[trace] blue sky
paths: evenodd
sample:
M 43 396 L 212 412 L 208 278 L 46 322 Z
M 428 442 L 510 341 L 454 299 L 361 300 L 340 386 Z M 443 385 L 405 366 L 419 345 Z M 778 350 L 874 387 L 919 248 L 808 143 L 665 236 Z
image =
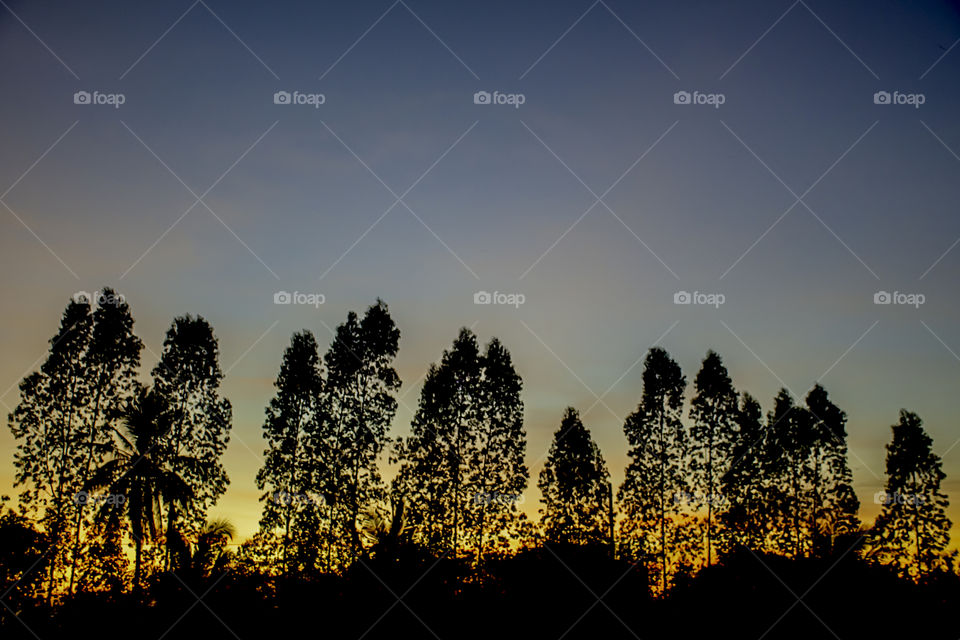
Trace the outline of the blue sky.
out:
M 149 371 L 173 315 L 197 312 L 212 321 L 222 344 L 226 394 L 235 406 L 235 440 L 226 454 L 232 486 L 217 509 L 248 534 L 259 516 L 253 480 L 263 446 L 258 432 L 283 350 L 292 331 L 309 327 L 324 345 L 346 312 L 385 298 L 402 332 L 399 366 L 405 393 L 393 433 L 406 434 L 422 375 L 463 326 L 473 326 L 483 341 L 498 335 L 511 350 L 524 381 L 532 477 L 567 404 L 581 409 L 619 482 L 625 462 L 622 421 L 639 399 L 642 355 L 659 339 L 692 379 L 708 347 L 722 354 L 738 386 L 759 398 L 767 411 L 780 385 L 801 396 L 819 379 L 847 412 L 856 485 L 869 518 L 883 471 L 883 449 L 900 406 L 919 412 L 944 456 L 950 491 L 960 477 L 960 434 L 953 402 L 960 376 L 958 305 L 960 158 L 959 95 L 960 9 L 951 2 L 690 2 L 463 2 L 265 3 L 206 0 L 131 8 L 125 3 L 8 3 L 0 9 L 1 100 L 0 206 L 0 295 L 7 303 L 0 343 L 0 400 L 13 407 L 18 379 L 35 366 L 68 298 L 76 291 L 114 285 L 132 304 Z M 323 293 L 321 308 L 273 305 L 277 290 Z M 524 294 L 523 306 L 474 305 L 477 290 Z M 723 294 L 721 307 L 673 304 L 677 291 Z M 924 294 L 921 306 L 873 304 L 876 291 Z M 324 94 L 321 106 L 273 104 L 277 91 Z M 0 487 L 8 491 L 14 442 L 0 432 Z M 73 103 L 76 91 L 124 95 L 122 106 Z M 522 106 L 473 103 L 477 91 L 524 95 Z M 923 105 L 874 103 L 876 91 L 923 97 Z M 674 103 L 683 90 L 694 96 L 723 95 L 723 105 Z

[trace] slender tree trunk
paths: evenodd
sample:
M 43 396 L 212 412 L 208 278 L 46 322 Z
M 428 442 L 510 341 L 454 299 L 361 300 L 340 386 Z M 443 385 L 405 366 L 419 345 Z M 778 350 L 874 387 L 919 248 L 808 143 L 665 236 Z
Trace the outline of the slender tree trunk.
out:
M 138 593 L 141 589 L 141 570 L 142 562 L 141 558 L 142 542 L 142 536 L 137 536 L 135 539 L 135 562 L 134 585 L 134 590 Z
M 794 546 L 794 551 L 795 557 L 800 557 L 801 553 L 801 547 L 800 526 L 799 522 L 800 512 L 799 472 L 796 461 L 792 465 L 792 480 L 793 498 L 792 512 Z
M 660 465 L 659 483 L 660 505 L 661 571 L 661 597 L 665 597 L 666 591 L 667 559 L 666 540 L 665 470 L 666 464 L 666 455 L 664 439 L 664 420 L 661 401 L 661 411 L 659 417 L 659 443 Z
M 289 577 L 289 568 L 288 551 L 290 544 L 291 511 L 294 507 L 295 501 L 300 499 L 297 483 L 297 476 L 300 434 L 303 411 L 303 400 L 298 398 L 295 420 L 292 427 L 293 450 L 291 454 L 290 465 L 288 471 L 289 478 L 287 484 L 286 494 L 284 498 L 288 504 L 284 504 L 285 524 L 283 556 L 283 568 L 285 577 Z
M 171 472 L 176 474 L 178 470 L 177 459 L 181 445 L 183 426 L 186 419 L 186 412 L 190 390 L 188 381 L 186 390 L 182 397 L 179 410 L 180 414 L 177 424 L 176 435 L 170 455 L 170 464 Z M 165 571 L 170 571 L 172 564 L 171 535 L 174 527 L 176 516 L 173 500 L 169 499 L 167 507 L 167 528 L 165 534 L 164 567 Z
M 69 393 L 67 397 L 69 404 L 69 410 L 67 414 L 67 419 L 61 430 L 61 439 L 62 447 L 60 451 L 60 455 L 57 486 L 54 500 L 55 508 L 54 527 L 54 551 L 51 560 L 46 598 L 48 605 L 52 604 L 52 600 L 54 585 L 54 570 L 62 550 L 60 546 L 66 517 L 63 505 L 64 499 L 73 499 L 73 496 L 64 496 L 64 486 L 66 482 L 66 460 L 71 449 L 71 440 L 72 424 L 75 413 L 77 386 L 79 381 L 75 375 L 71 380 Z
M 458 556 L 458 522 L 460 498 L 460 484 L 461 480 L 460 473 L 461 469 L 460 444 L 460 435 L 463 412 L 458 401 L 458 408 L 456 422 L 454 426 L 454 436 L 453 441 L 454 450 L 453 469 L 453 519 L 452 542 L 453 557 L 456 560 Z
M 355 458 L 353 473 L 353 491 L 350 538 L 352 549 L 352 556 L 355 560 L 360 554 L 360 547 L 359 532 L 357 528 L 357 524 L 359 519 L 360 501 L 359 491 L 360 471 L 360 457 L 358 452 Z
M 456 459 L 454 463 L 453 494 L 453 517 L 452 542 L 453 556 L 455 560 L 458 556 L 458 523 L 459 491 L 460 478 L 459 451 L 459 442 L 455 446 L 455 453 Z
M 818 447 L 815 451 L 814 481 L 813 494 L 813 504 L 811 516 L 811 548 L 816 556 L 817 548 L 817 544 L 820 540 L 818 515 L 822 510 L 821 481 L 821 453 Z
M 714 428 L 710 430 L 708 445 L 708 461 L 707 465 L 708 487 L 708 493 L 707 542 L 707 566 L 711 566 L 712 524 L 712 519 L 714 495 L 713 468 Z
M 57 555 L 59 551 L 56 546 L 56 542 L 53 543 L 54 552 L 51 557 L 51 560 L 48 572 L 46 598 L 46 603 L 48 607 L 52 605 L 52 593 L 54 578 L 54 569 L 56 562 Z
M 482 480 L 482 484 L 481 489 L 484 494 L 484 504 L 482 504 L 479 519 L 479 536 L 477 554 L 477 564 L 479 566 L 483 559 L 486 509 L 489 505 L 490 493 L 490 487 L 487 481 L 487 477 L 486 473 L 488 466 L 489 457 L 490 439 L 488 437 L 484 448 L 480 473 Z
M 915 539 L 916 559 L 916 563 L 918 574 L 918 578 L 922 578 L 924 574 L 924 570 L 921 552 L 921 544 L 919 522 L 919 514 L 917 506 L 917 489 L 916 474 L 912 472 L 910 483 L 912 492 L 910 497 L 911 507 L 913 514 L 913 524 Z
M 613 487 L 612 482 L 608 483 L 609 515 L 609 519 L 608 524 L 609 528 L 610 548 L 610 555 L 611 559 L 616 559 L 615 533 L 614 525 L 615 523 L 615 517 L 613 497 Z
M 361 547 L 357 525 L 359 519 L 360 503 L 360 474 L 361 460 L 365 452 L 364 439 L 364 432 L 367 431 L 365 415 L 366 394 L 362 384 L 363 377 L 361 373 L 357 380 L 359 406 L 357 420 L 357 433 L 355 439 L 353 482 L 353 497 L 351 531 L 351 541 L 353 548 L 353 557 L 357 558 L 360 554 Z M 371 440 L 373 439 L 373 434 L 369 433 Z
M 343 427 L 345 398 L 346 394 L 341 388 L 338 401 L 336 427 L 334 432 L 333 463 L 329 477 L 330 481 L 329 493 L 331 501 L 329 506 L 330 530 L 326 543 L 327 551 L 327 567 L 333 567 L 333 541 L 340 516 L 340 504 L 339 495 L 341 487 L 340 483 L 341 453 L 343 449 Z
M 98 380 L 97 394 L 94 407 L 94 412 L 88 433 L 87 452 L 84 471 L 81 483 L 81 489 L 85 486 L 90 473 L 90 468 L 93 456 L 93 449 L 97 422 L 99 418 L 103 389 L 103 374 L 101 370 Z M 71 564 L 68 594 L 72 595 L 74 591 L 75 577 L 81 536 L 82 522 L 82 506 L 78 505 L 75 527 L 75 536 L 72 548 Z

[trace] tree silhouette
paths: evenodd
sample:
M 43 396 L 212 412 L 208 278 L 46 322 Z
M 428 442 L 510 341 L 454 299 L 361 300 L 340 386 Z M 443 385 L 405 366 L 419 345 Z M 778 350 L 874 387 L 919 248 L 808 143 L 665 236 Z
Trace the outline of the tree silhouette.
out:
M 802 407 L 795 406 L 792 396 L 786 389 L 781 389 L 775 399 L 773 409 L 768 415 L 767 466 L 771 484 L 767 505 L 778 519 L 773 541 L 777 549 L 794 557 L 804 556 L 808 535 L 808 513 L 811 497 L 808 484 L 812 476 L 811 453 L 813 446 L 812 416 Z
M 355 559 L 361 552 L 359 518 L 385 498 L 385 490 L 378 465 L 380 456 L 390 442 L 387 433 L 397 408 L 396 394 L 402 382 L 391 364 L 397 353 L 400 335 L 384 302 L 378 299 L 359 321 L 356 313 L 350 311 L 346 322 L 337 327 L 334 340 L 324 358 L 328 372 L 324 403 L 327 422 L 316 434 L 316 447 L 328 452 L 328 465 L 315 469 L 318 483 L 330 499 L 329 510 L 335 533 L 327 540 L 327 563 L 332 565 L 331 557 L 338 556 L 345 562 Z
M 528 481 L 521 381 L 509 352 L 495 337 L 481 350 L 476 335 L 464 328 L 426 377 L 408 438 L 397 439 L 389 461 L 399 466 L 388 494 L 380 464 L 397 406 L 399 332 L 382 300 L 339 325 L 322 361 L 312 332 L 295 333 L 286 349 L 264 423 L 267 456 L 255 480 L 265 502 L 258 534 L 235 555 L 226 549 L 235 532 L 228 522 L 203 517 L 228 482 L 219 459 L 230 435 L 231 405 L 221 397 L 218 345 L 211 326 L 199 316 L 174 319 L 150 388 L 136 382 L 141 346 L 129 308 L 111 289 L 103 289 L 95 307 L 82 298 L 68 303 L 43 365 L 20 383 L 20 401 L 7 420 L 18 445 L 14 457 L 21 513 L 0 513 L 0 627 L 43 599 L 63 630 L 75 627 L 68 615 L 92 602 L 135 604 L 134 616 L 182 604 L 182 597 L 224 584 L 222 596 L 268 616 L 263 628 L 305 603 L 324 603 L 355 616 L 402 585 L 405 592 L 436 565 L 440 566 L 412 599 L 448 603 L 438 614 L 457 621 L 481 604 L 519 606 L 530 589 L 542 589 L 541 601 L 579 609 L 578 596 L 568 593 L 570 570 L 610 601 L 637 602 L 637 585 L 609 592 L 628 573 L 681 608 L 713 602 L 714 612 L 751 597 L 760 608 L 779 603 L 767 595 L 771 569 L 793 590 L 837 570 L 832 589 L 819 597 L 833 602 L 860 585 L 905 589 L 912 602 L 953 602 L 960 586 L 952 565 L 943 468 L 917 415 L 902 410 L 887 451 L 887 480 L 880 514 L 864 546 L 860 544 L 859 506 L 848 461 L 846 415 L 816 383 L 800 405 L 782 388 L 766 416 L 753 396 L 737 393 L 720 356 L 709 350 L 694 381 L 687 431 L 683 422 L 685 377 L 666 351 L 656 347 L 646 354 L 640 403 L 624 423 L 630 458 L 619 494 L 621 508 L 619 557 L 610 553 L 614 521 L 605 459 L 575 409 L 567 407 L 540 476 L 540 538 L 519 507 Z M 133 545 L 132 579 L 124 543 Z M 632 629 L 652 608 L 624 623 Z M 533 573 L 534 582 L 517 582 L 518 574 Z M 275 606 L 264 593 L 284 594 Z
M 394 494 L 406 504 L 411 528 L 415 540 L 438 552 L 450 552 L 455 559 L 466 545 L 476 554 L 481 553 L 489 532 L 492 541 L 501 538 L 505 527 L 519 525 L 520 516 L 517 507 L 527 480 L 527 470 L 523 462 L 525 439 L 521 421 L 520 383 L 506 350 L 494 339 L 484 355 L 480 354 L 476 336 L 467 329 L 462 329 L 450 351 L 445 351 L 439 365 L 432 365 L 424 381 L 418 410 L 411 426 L 411 435 L 405 440 L 399 438 L 392 459 L 401 466 L 394 483 Z
M 806 404 L 810 418 L 813 462 L 809 469 L 812 488 L 812 504 L 810 518 L 811 547 L 818 555 L 825 555 L 831 552 L 837 539 L 850 535 L 858 530 L 860 523 L 857 516 L 859 502 L 852 488 L 852 474 L 847 461 L 846 414 L 831 402 L 825 389 L 817 383 L 807 395 Z
M 750 395 L 744 392 L 736 418 L 736 429 L 730 455 L 731 462 L 721 479 L 721 492 L 727 499 L 728 507 L 720 516 L 728 549 L 745 548 L 758 552 L 764 549 L 768 528 L 769 510 L 766 499 L 768 491 L 767 473 L 770 465 L 766 454 L 769 450 L 766 429 L 762 421 L 762 410 L 760 404 Z
M 949 503 L 945 494 L 941 492 L 941 483 L 945 476 L 940 458 L 932 450 L 932 440 L 923 428 L 921 419 L 915 414 L 901 409 L 899 423 L 892 427 L 893 439 L 887 446 L 886 466 L 887 482 L 880 501 L 883 505 L 874 527 L 870 542 L 875 555 L 885 564 L 892 564 L 903 574 L 919 580 L 946 566 L 944 552 L 949 540 L 950 521 L 944 513 Z
M 123 445 L 110 459 L 94 471 L 88 485 L 90 489 L 107 489 L 111 494 L 101 508 L 101 515 L 117 520 L 121 515 L 128 521 L 135 551 L 134 589 L 141 589 L 142 549 L 145 541 L 156 539 L 161 504 L 185 506 L 193 496 L 189 483 L 174 470 L 193 470 L 202 463 L 195 458 L 184 456 L 166 459 L 163 445 L 165 437 L 180 418 L 178 411 L 171 408 L 164 397 L 149 389 L 142 389 L 123 415 L 126 434 L 118 433 Z
M 84 412 L 81 438 L 85 440 L 82 446 L 78 483 L 85 486 L 94 469 L 101 464 L 112 449 L 117 422 L 122 416 L 124 406 L 136 389 L 136 376 L 143 342 L 133 334 L 133 321 L 128 304 L 113 289 L 105 288 L 98 294 L 97 307 L 93 314 L 93 322 L 90 342 L 85 357 L 86 378 L 88 383 L 88 406 Z M 83 529 L 85 525 L 83 505 L 76 504 L 68 593 L 73 593 L 78 565 L 85 554 L 81 546 Z M 88 558 L 95 562 L 103 562 L 104 558 Z M 98 541 L 94 538 L 90 542 L 96 545 Z
M 538 486 L 542 495 L 542 504 L 540 524 L 546 542 L 583 545 L 594 544 L 610 544 L 608 495 L 609 491 L 609 473 L 599 449 L 574 408 L 567 407 L 559 428 L 555 433 L 544 467 L 540 472 Z
M 627 545 L 627 555 L 635 555 L 637 550 L 660 575 L 660 592 L 666 594 L 673 553 L 676 546 L 677 521 L 671 517 L 679 514 L 681 501 L 677 498 L 687 493 L 683 467 L 685 433 L 682 421 L 683 394 L 686 382 L 680 368 L 664 349 L 655 346 L 648 352 L 644 365 L 642 398 L 637 410 L 626 419 L 624 431 L 628 441 L 630 461 L 617 498 L 625 515 L 621 525 L 621 545 Z
M 50 547 L 44 534 L 36 529 L 30 519 L 7 508 L 5 496 L 0 499 L 0 587 L 5 606 L 0 608 L 0 623 L 5 622 L 10 615 L 17 616 L 27 607 L 32 604 L 32 594 L 41 588 L 45 573 L 45 564 L 50 561 Z
M 15 439 L 19 441 L 14 457 L 16 486 L 25 486 L 19 497 L 20 505 L 42 525 L 51 547 L 47 569 L 46 597 L 48 604 L 52 602 L 55 588 L 65 566 L 67 545 L 72 539 L 70 528 L 75 496 L 83 489 L 80 463 L 88 449 L 82 422 L 90 397 L 90 387 L 85 357 L 91 338 L 93 320 L 89 300 L 71 300 L 63 313 L 58 332 L 50 341 L 50 351 L 39 371 L 29 375 L 20 382 L 20 401 L 8 418 L 8 424 Z
M 523 425 L 522 379 L 515 371 L 510 353 L 496 337 L 488 343 L 481 359 L 483 374 L 481 386 L 482 396 L 482 421 L 476 436 L 475 447 L 470 451 L 468 484 L 479 489 L 465 511 L 465 525 L 471 534 L 467 541 L 476 551 L 477 562 L 481 561 L 488 550 L 505 550 L 510 544 L 510 540 L 517 537 L 524 518 L 518 506 L 526 489 L 529 475 L 524 459 L 526 448 L 526 435 Z
M 236 532 L 232 523 L 224 519 L 216 519 L 207 522 L 203 525 L 195 542 L 191 545 L 185 545 L 179 550 L 178 575 L 183 574 L 187 581 L 195 584 L 216 574 L 222 575 L 227 569 L 234 555 L 226 549 L 227 542 L 234 538 Z
M 720 491 L 720 479 L 730 465 L 733 444 L 738 424 L 738 396 L 721 358 L 714 351 L 709 351 L 694 382 L 696 393 L 691 402 L 690 415 L 691 421 L 689 450 L 692 488 L 697 505 L 705 503 L 707 509 L 706 534 L 707 565 L 711 565 L 715 534 L 714 527 L 714 515 L 718 507 L 723 506 Z
M 282 574 L 288 575 L 293 567 L 298 570 L 314 568 L 319 553 L 320 511 L 323 494 L 317 492 L 314 477 L 316 470 L 329 464 L 329 453 L 318 447 L 316 435 L 325 419 L 322 401 L 323 383 L 317 344 L 312 332 L 304 331 L 292 335 L 290 346 L 286 349 L 275 385 L 277 392 L 267 408 L 263 434 L 267 442 L 263 465 L 256 477 L 257 489 L 267 492 L 260 497 L 264 504 L 260 524 L 260 531 L 270 540 L 279 528 L 280 534 L 279 549 Z
M 848 537 L 859 529 L 857 514 L 859 503 L 852 488 L 852 475 L 847 462 L 846 414 L 831 402 L 826 391 L 818 383 L 808 394 L 805 406 L 795 406 L 788 391 L 782 388 L 775 400 L 774 408 L 768 417 L 767 440 L 765 449 L 768 489 L 766 493 L 770 513 L 776 514 L 778 525 L 772 535 L 774 545 L 779 550 L 797 557 L 812 555 L 829 555 L 838 539 Z
M 223 375 L 219 363 L 219 347 L 211 325 L 200 316 L 193 317 L 189 314 L 175 319 L 167 332 L 159 362 L 153 370 L 154 389 L 175 412 L 176 418 L 163 442 L 164 457 L 173 461 L 173 472 L 181 475 L 191 489 L 191 500 L 183 506 L 183 513 L 177 512 L 178 504 L 167 504 L 167 534 L 172 539 L 179 535 L 195 535 L 204 522 L 207 510 L 224 492 L 229 481 L 220 460 L 229 440 L 232 417 L 231 403 L 218 394 Z M 180 459 L 194 459 L 198 464 L 183 469 L 176 467 Z M 171 558 L 168 551 L 166 561 L 168 568 Z
M 482 369 L 476 335 L 463 328 L 449 351 L 444 351 L 440 364 L 431 365 L 423 384 L 418 408 L 411 426 L 411 434 L 406 440 L 398 439 L 393 457 L 400 467 L 395 483 L 395 491 L 408 506 L 408 513 L 415 538 L 428 547 L 441 551 L 452 551 L 454 558 L 458 554 L 463 535 L 463 512 L 466 506 L 468 489 L 464 485 L 469 472 L 466 460 L 476 441 L 476 435 L 482 416 L 480 402 Z

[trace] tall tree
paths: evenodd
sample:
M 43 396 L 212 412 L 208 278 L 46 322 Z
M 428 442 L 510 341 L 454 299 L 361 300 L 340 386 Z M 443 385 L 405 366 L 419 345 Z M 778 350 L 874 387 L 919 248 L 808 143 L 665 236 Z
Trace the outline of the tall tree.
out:
M 522 461 L 525 447 L 525 435 L 522 426 L 521 380 L 514 370 L 508 352 L 494 339 L 482 356 L 475 335 L 463 328 L 450 350 L 444 352 L 439 365 L 432 365 L 425 379 L 408 439 L 398 439 L 393 458 L 401 466 L 393 486 L 396 497 L 409 507 L 407 511 L 414 538 L 435 550 L 450 553 L 457 558 L 466 546 L 477 559 L 488 542 L 502 541 L 504 531 L 522 520 L 518 505 L 526 485 L 528 472 Z
M 810 417 L 812 462 L 810 466 L 812 491 L 810 519 L 811 548 L 817 555 L 825 555 L 832 551 L 837 540 L 858 531 L 860 523 L 858 518 L 859 502 L 852 487 L 852 476 L 847 457 L 846 414 L 830 400 L 827 391 L 817 383 L 806 397 L 807 411 Z
M 20 495 L 20 504 L 30 516 L 40 523 L 51 549 L 47 563 L 46 596 L 48 603 L 52 601 L 56 585 L 63 576 L 72 535 L 74 500 L 83 487 L 80 472 L 85 451 L 84 430 L 81 423 L 90 398 L 86 354 L 91 338 L 93 321 L 89 300 L 71 300 L 62 315 L 59 330 L 51 340 L 49 354 L 38 372 L 31 373 L 20 382 L 20 401 L 8 418 L 8 424 L 15 439 L 19 441 L 14 457 L 15 485 L 25 487 Z
M 732 463 L 732 451 L 738 425 L 738 395 L 719 355 L 709 350 L 694 381 L 696 393 L 691 401 L 690 416 L 691 420 L 689 449 L 692 486 L 698 506 L 705 502 L 707 510 L 705 537 L 706 541 L 707 565 L 711 565 L 715 534 L 714 521 L 716 508 L 721 506 L 720 479 Z
M 385 499 L 385 488 L 379 469 L 380 456 L 390 443 L 388 431 L 397 407 L 396 395 L 401 385 L 400 379 L 392 364 L 398 352 L 400 333 L 390 315 L 386 304 L 380 299 L 360 319 L 351 310 L 345 323 L 338 326 L 334 340 L 324 358 L 328 372 L 324 403 L 328 422 L 316 434 L 315 447 L 329 451 L 329 465 L 321 469 L 316 482 L 324 487 L 325 494 L 330 497 L 330 515 L 337 533 L 330 541 L 340 543 L 337 555 L 348 561 L 357 557 L 361 551 L 359 520 L 360 516 Z M 328 559 L 333 550 L 328 547 Z
M 401 466 L 395 481 L 395 491 L 408 507 L 408 516 L 416 540 L 438 551 L 452 551 L 455 558 L 458 554 L 463 535 L 463 512 L 466 507 L 468 488 L 464 485 L 469 473 L 467 458 L 474 445 L 482 414 L 480 402 L 482 369 L 476 335 L 463 328 L 450 350 L 443 353 L 440 364 L 432 364 L 423 383 L 418 408 L 411 425 L 411 435 L 406 439 L 398 439 L 393 458 Z
M 545 539 L 549 542 L 577 544 L 610 544 L 608 499 L 609 485 L 609 472 L 599 449 L 574 408 L 567 407 L 559 428 L 555 433 L 544 467 L 539 476 L 538 486 L 542 494 L 541 525 Z
M 815 385 L 806 398 L 806 406 L 796 406 L 787 390 L 782 388 L 775 400 L 774 409 L 768 416 L 767 445 L 764 450 L 768 482 L 766 496 L 770 513 L 776 514 L 778 525 L 772 536 L 775 548 L 794 557 L 825 555 L 831 552 L 837 540 L 848 536 L 859 528 L 857 513 L 859 503 L 852 488 L 852 475 L 847 462 L 846 414 L 830 401 L 826 391 L 819 385 Z
M 737 416 L 737 428 L 731 450 L 731 463 L 721 478 L 721 492 L 726 498 L 728 507 L 720 516 L 727 544 L 731 548 L 741 547 L 757 551 L 763 551 L 767 529 L 767 510 L 765 504 L 767 469 L 765 453 L 768 449 L 766 430 L 762 421 L 762 410 L 760 404 L 749 394 L 743 393 Z
M 528 482 L 529 473 L 524 461 L 526 449 L 526 433 L 523 426 L 522 380 L 515 370 L 510 353 L 496 337 L 488 343 L 481 359 L 483 374 L 481 383 L 482 401 L 482 420 L 477 434 L 476 445 L 470 453 L 468 483 L 476 488 L 477 492 L 465 513 L 465 524 L 471 533 L 467 542 L 475 551 L 477 562 L 483 561 L 486 551 L 496 548 L 503 550 L 509 546 L 511 537 L 516 537 L 524 518 L 518 507 Z
M 774 543 L 777 549 L 798 558 L 805 554 L 808 535 L 808 515 L 811 498 L 810 481 L 812 474 L 811 462 L 812 438 L 812 418 L 804 407 L 795 405 L 792 397 L 786 389 L 781 389 L 774 401 L 774 407 L 768 415 L 768 446 L 765 451 L 771 485 L 768 494 L 768 506 L 778 515 L 777 531 L 774 535 Z
M 932 450 L 932 439 L 924 430 L 919 415 L 901 409 L 899 424 L 892 426 L 893 440 L 887 445 L 886 468 L 887 479 L 881 512 L 876 521 L 870 541 L 876 555 L 885 563 L 893 564 L 903 574 L 918 580 L 922 579 L 933 571 L 947 566 L 944 552 L 949 542 L 950 520 L 946 517 L 947 497 L 941 490 L 941 483 L 944 478 L 941 459 Z
M 270 538 L 279 530 L 281 546 L 280 555 L 283 575 L 288 575 L 291 570 L 313 569 L 320 551 L 316 535 L 320 533 L 320 511 L 323 494 L 316 491 L 313 479 L 316 470 L 329 464 L 328 453 L 317 446 L 316 435 L 324 420 L 322 400 L 323 382 L 317 343 L 311 331 L 304 331 L 293 334 L 290 346 L 286 349 L 275 385 L 277 391 L 266 410 L 264 434 L 267 444 L 263 465 L 256 477 L 257 489 L 267 492 L 260 497 L 264 504 L 260 525 L 261 533 Z
M 175 319 L 167 332 L 159 362 L 152 372 L 155 390 L 176 413 L 177 418 L 162 443 L 163 455 L 171 461 L 187 458 L 198 460 L 198 464 L 189 468 L 171 468 L 174 473 L 181 474 L 191 490 L 191 499 L 181 512 L 177 504 L 167 504 L 167 527 L 168 543 L 184 535 L 196 534 L 205 520 L 206 512 L 225 491 L 229 481 L 220 459 L 228 443 L 232 419 L 232 409 L 229 400 L 221 397 L 219 390 L 223 375 L 219 363 L 219 348 L 212 326 L 200 316 L 186 315 Z M 167 563 L 172 559 L 168 552 Z
M 94 313 L 91 338 L 85 357 L 88 388 L 88 403 L 83 415 L 80 438 L 82 438 L 78 474 L 78 484 L 86 485 L 94 469 L 101 465 L 113 448 L 117 424 L 137 387 L 136 378 L 143 343 L 133 333 L 133 319 L 128 305 L 123 298 L 110 288 L 104 288 L 98 294 Z M 82 504 L 77 503 L 72 540 L 68 593 L 73 593 L 78 565 L 82 559 L 99 563 L 103 558 L 87 557 L 83 535 L 84 527 L 92 525 Z
M 625 516 L 621 524 L 621 540 L 632 547 L 638 546 L 640 552 L 660 575 L 660 592 L 667 591 L 675 540 L 680 503 L 675 497 L 687 493 L 683 467 L 685 436 L 682 420 L 683 393 L 687 382 L 679 367 L 664 349 L 656 347 L 649 351 L 644 364 L 642 398 L 637 410 L 626 419 L 624 431 L 628 441 L 630 461 L 617 497 Z

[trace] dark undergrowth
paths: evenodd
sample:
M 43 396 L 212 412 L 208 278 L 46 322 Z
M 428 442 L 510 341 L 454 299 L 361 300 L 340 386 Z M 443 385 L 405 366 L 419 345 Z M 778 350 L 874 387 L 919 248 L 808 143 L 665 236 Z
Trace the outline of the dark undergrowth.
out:
M 795 560 L 746 552 L 724 558 L 722 562 L 676 585 L 667 599 L 650 598 L 646 572 L 626 562 L 609 559 L 600 549 L 545 547 L 486 564 L 481 577 L 465 578 L 463 568 L 449 560 L 418 552 L 357 562 L 344 576 L 315 575 L 274 578 L 239 570 L 203 577 L 171 573 L 154 576 L 142 594 L 82 594 L 52 611 L 39 604 L 22 604 L 16 617 L 4 608 L 0 638 L 45 640 L 87 638 L 152 640 L 185 638 L 259 640 L 298 638 L 434 638 L 447 639 L 566 638 L 745 638 L 842 638 L 955 638 L 959 636 L 960 579 L 946 574 L 919 585 L 901 579 L 884 569 L 866 565 L 853 554 L 832 558 Z

